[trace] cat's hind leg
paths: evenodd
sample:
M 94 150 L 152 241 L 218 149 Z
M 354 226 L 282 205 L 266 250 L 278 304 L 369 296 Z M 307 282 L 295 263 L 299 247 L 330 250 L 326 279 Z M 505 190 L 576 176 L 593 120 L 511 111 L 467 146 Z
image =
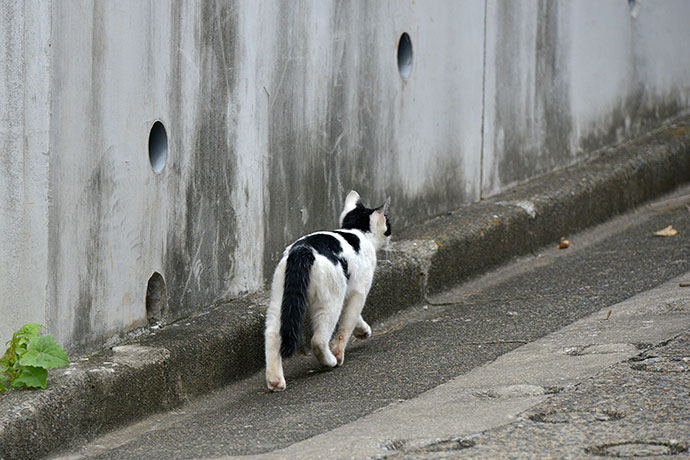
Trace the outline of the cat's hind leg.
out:
M 347 281 L 339 265 L 335 265 L 329 260 L 318 255 L 311 273 L 310 300 L 310 312 L 313 334 L 311 344 L 315 356 L 322 365 L 333 368 L 337 365 L 337 361 L 330 348 L 329 343 L 341 313 L 347 287 Z
M 286 387 L 286 382 L 283 374 L 282 359 L 280 355 L 280 338 L 279 331 L 269 331 L 267 328 L 265 336 L 266 377 L 266 383 L 269 390 L 274 391 L 283 391 Z
M 338 329 L 330 345 L 333 354 L 336 358 L 339 366 L 343 364 L 344 360 L 345 349 L 356 326 L 360 325 L 361 313 L 365 302 L 366 296 L 360 293 L 355 292 L 348 297 L 345 302 L 340 320 Z M 367 324 L 362 320 L 369 330 L 369 335 L 371 331 Z M 361 333 L 367 330 L 362 330 Z
M 342 303 L 332 301 L 325 304 L 315 303 L 312 315 L 312 320 L 313 334 L 311 343 L 313 352 L 318 361 L 323 365 L 329 367 L 335 367 L 338 361 L 331 351 L 329 345 L 329 341 L 335 328 Z
M 270 391 L 283 391 L 286 387 L 286 383 L 283 372 L 282 359 L 280 352 L 281 342 L 280 330 L 281 320 L 281 302 L 284 285 L 285 259 L 283 259 L 276 269 L 272 286 L 272 291 L 271 300 L 266 313 L 265 338 L 266 385 Z

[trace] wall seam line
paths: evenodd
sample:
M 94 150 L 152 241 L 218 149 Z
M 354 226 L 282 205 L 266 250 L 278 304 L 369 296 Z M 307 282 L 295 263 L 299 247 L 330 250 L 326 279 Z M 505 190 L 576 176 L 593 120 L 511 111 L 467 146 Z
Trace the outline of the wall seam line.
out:
M 485 139 L 484 141 L 485 133 L 485 116 L 486 94 L 486 59 L 487 37 L 487 17 L 488 7 L 487 9 L 488 0 L 484 0 L 484 7 L 483 47 L 482 70 L 482 105 L 481 114 L 480 159 L 480 169 L 479 192 L 479 200 L 483 200 L 484 174 L 484 161 Z

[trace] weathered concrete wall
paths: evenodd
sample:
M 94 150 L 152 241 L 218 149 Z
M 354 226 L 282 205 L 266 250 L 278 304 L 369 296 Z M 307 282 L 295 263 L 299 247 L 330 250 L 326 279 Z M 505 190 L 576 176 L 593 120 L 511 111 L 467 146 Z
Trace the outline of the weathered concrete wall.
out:
M 127 330 L 146 324 L 147 281 L 155 272 L 164 275 L 169 303 L 162 315 L 172 321 L 225 297 L 263 288 L 284 245 L 305 232 L 335 225 L 343 197 L 353 187 L 374 204 L 392 195 L 394 229 L 503 190 L 517 183 L 584 159 L 596 149 L 639 133 L 690 107 L 690 30 L 686 26 L 690 4 L 681 0 L 640 2 L 632 16 L 629 1 L 563 1 L 499 2 L 495 0 L 384 2 L 244 0 L 204 1 L 32 2 L 1 0 L 0 33 L 4 44 L 0 74 L 0 158 L 1 302 L 0 341 L 25 321 L 42 321 L 73 353 L 94 349 Z M 164 169 L 155 173 L 148 161 L 148 135 L 156 120 L 165 124 L 169 149 Z M 404 31 L 410 35 L 414 53 L 411 76 L 402 79 L 396 61 L 398 40 Z
M 267 85 L 269 137 L 265 240 L 268 246 L 265 255 L 267 269 L 276 261 L 286 242 L 303 232 L 335 224 L 347 189 L 354 188 L 369 200 L 382 202 L 388 194 L 394 197 L 395 225 L 400 226 L 479 198 L 480 172 L 484 7 L 482 2 L 426 2 L 421 6 L 406 2 L 332 2 L 309 2 L 296 9 L 293 3 L 278 2 L 273 49 L 268 55 L 277 61 L 263 64 L 274 72 Z M 413 37 L 414 57 L 412 75 L 406 80 L 400 77 L 396 61 L 398 39 L 405 30 Z
M 690 36 L 687 20 L 690 16 L 690 3 L 681 0 L 607 1 L 588 0 L 575 2 L 543 0 L 512 2 L 487 0 L 485 105 L 482 195 L 494 194 L 514 184 L 581 160 L 597 149 L 640 134 L 690 106 L 690 63 L 687 43 Z
M 254 68 L 246 67 L 239 57 L 243 27 L 238 6 L 227 2 L 133 2 L 64 2 L 55 5 L 53 14 L 52 81 L 53 88 L 51 138 L 51 180 L 52 190 L 50 271 L 53 275 L 48 321 L 52 329 L 76 348 L 91 348 L 121 330 L 146 324 L 145 298 L 148 278 L 155 272 L 161 273 L 168 284 L 169 318 L 180 317 L 229 293 L 261 288 L 263 240 L 262 206 L 263 180 L 261 154 L 253 144 L 252 97 L 245 83 L 255 78 Z M 166 165 L 158 175 L 151 169 L 148 156 L 148 134 L 156 119 L 164 124 L 168 133 L 169 149 Z
M 53 281 L 47 268 L 50 194 L 49 170 L 50 84 L 49 62 L 50 58 L 49 39 L 51 19 L 51 6 L 37 1 L 13 1 L 1 0 L 0 5 L 0 99 L 0 300 L 0 353 L 4 352 L 4 345 L 15 329 L 26 321 L 46 322 L 47 286 Z

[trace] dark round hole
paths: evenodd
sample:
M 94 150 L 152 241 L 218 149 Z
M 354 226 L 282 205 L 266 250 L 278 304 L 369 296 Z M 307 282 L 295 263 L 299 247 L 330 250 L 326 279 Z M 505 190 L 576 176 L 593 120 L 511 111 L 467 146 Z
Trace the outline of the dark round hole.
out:
M 165 282 L 163 276 L 155 271 L 148 281 L 146 296 L 146 304 L 147 318 L 150 323 L 154 323 L 163 319 L 163 317 L 167 312 L 167 292 Z
M 413 60 L 413 50 L 410 37 L 407 33 L 403 33 L 400 38 L 398 44 L 398 48 L 397 59 L 399 71 L 402 78 L 407 79 L 411 73 Z
M 155 173 L 160 173 L 163 169 L 165 165 L 168 151 L 168 139 L 166 130 L 162 122 L 156 121 L 153 125 L 150 131 L 148 147 L 149 149 L 149 158 L 151 166 Z

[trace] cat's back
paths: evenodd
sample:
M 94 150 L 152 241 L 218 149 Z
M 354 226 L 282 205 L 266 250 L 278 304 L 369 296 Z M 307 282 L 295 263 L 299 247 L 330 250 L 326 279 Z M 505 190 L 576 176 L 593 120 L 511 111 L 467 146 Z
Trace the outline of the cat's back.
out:
M 286 259 L 289 255 L 308 248 L 317 259 L 327 260 L 332 266 L 341 267 L 345 276 L 348 280 L 354 274 L 358 275 L 363 270 L 368 271 L 370 267 L 373 271 L 372 262 L 375 266 L 375 248 L 360 231 L 349 229 L 338 229 L 331 231 L 320 231 L 303 236 L 287 247 L 282 258 Z

